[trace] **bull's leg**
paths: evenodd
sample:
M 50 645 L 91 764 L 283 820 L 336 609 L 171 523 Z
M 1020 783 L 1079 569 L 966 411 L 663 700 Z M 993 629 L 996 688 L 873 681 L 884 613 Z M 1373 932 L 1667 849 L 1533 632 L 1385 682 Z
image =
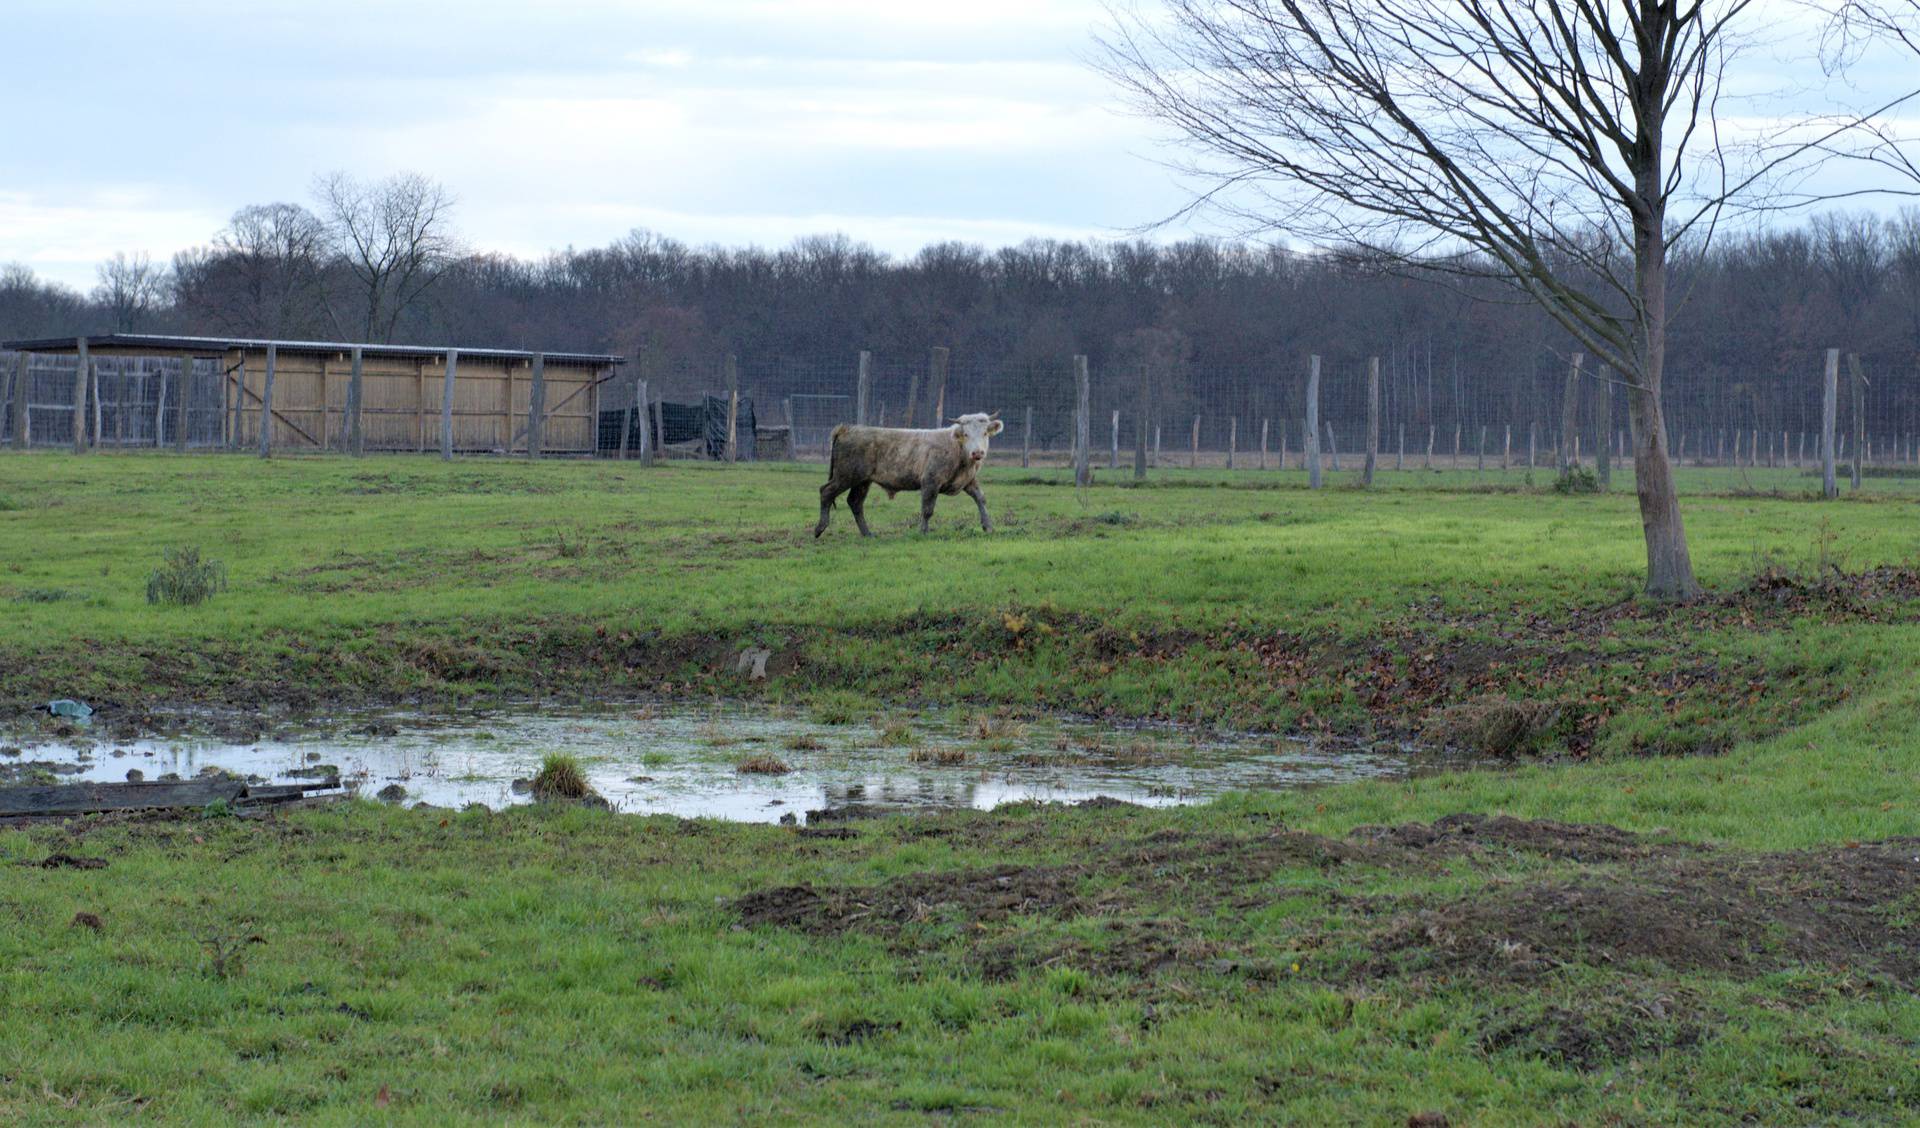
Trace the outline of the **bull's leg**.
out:
M 930 484 L 922 487 L 921 524 L 921 533 L 929 532 L 929 523 L 933 515 L 939 490 L 937 485 Z
M 975 500 L 978 508 L 981 526 L 984 532 L 992 532 L 992 527 L 983 493 L 977 482 L 968 484 L 965 488 L 965 492 Z
M 848 494 L 849 508 L 855 519 L 862 536 L 867 537 L 874 536 L 864 516 L 864 505 L 871 483 L 863 482 L 851 488 Z
M 832 508 L 836 500 L 845 488 L 836 481 L 831 480 L 820 488 L 820 514 L 814 533 L 816 538 L 820 537 L 828 527 Z

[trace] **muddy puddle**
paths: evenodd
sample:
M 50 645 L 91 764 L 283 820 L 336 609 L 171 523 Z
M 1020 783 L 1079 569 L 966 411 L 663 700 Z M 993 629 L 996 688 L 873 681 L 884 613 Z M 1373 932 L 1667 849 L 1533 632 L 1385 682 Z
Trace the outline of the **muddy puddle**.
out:
M 508 806 L 530 800 L 525 783 L 549 753 L 568 753 L 579 759 L 593 787 L 620 812 L 767 822 L 821 820 L 848 808 L 989 808 L 1015 801 L 1074 802 L 1103 796 L 1149 806 L 1201 802 L 1228 791 L 1286 789 L 1368 778 L 1404 776 L 1434 766 L 1432 757 L 1409 749 L 1332 747 L 1301 740 L 1159 728 L 1117 728 L 1067 718 L 1014 719 L 962 711 L 833 724 L 798 709 L 670 704 L 584 710 L 514 709 L 427 717 L 399 712 L 370 712 L 306 722 L 283 720 L 253 739 L 190 736 L 112 740 L 98 723 L 65 740 L 17 731 L 0 741 L 15 746 L 0 767 L 46 764 L 64 781 L 184 778 L 217 769 L 276 783 L 314 777 L 332 766 L 355 792 L 370 797 L 398 784 L 407 804 Z M 218 731 L 224 726 L 182 718 L 182 727 Z M 775 774 L 740 767 L 761 760 Z

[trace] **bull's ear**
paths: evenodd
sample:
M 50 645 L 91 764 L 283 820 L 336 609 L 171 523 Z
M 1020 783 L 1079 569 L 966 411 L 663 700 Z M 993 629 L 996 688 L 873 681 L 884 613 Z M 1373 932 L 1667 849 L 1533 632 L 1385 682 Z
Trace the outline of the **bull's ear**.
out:
M 949 429 L 953 437 L 958 441 L 964 441 L 965 437 L 965 426 L 955 422 Z
M 1004 422 L 996 418 L 991 420 L 990 425 L 986 433 L 989 436 L 1000 434 L 1004 428 Z

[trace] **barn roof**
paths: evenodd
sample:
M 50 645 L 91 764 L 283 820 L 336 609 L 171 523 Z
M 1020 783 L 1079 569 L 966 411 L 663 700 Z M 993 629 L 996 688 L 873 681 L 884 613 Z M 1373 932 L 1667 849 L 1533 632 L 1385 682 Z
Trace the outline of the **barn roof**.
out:
M 440 346 L 402 345 L 120 333 L 86 336 L 88 348 L 123 348 L 175 352 L 224 351 L 230 349 L 263 349 L 271 343 L 278 351 L 292 353 L 343 353 L 359 347 L 366 356 L 441 357 L 454 348 L 463 356 L 530 360 L 536 355 L 544 355 L 548 362 L 622 365 L 626 359 L 620 355 L 523 350 Z M 0 349 L 31 352 L 74 351 L 77 337 L 69 337 L 0 341 Z

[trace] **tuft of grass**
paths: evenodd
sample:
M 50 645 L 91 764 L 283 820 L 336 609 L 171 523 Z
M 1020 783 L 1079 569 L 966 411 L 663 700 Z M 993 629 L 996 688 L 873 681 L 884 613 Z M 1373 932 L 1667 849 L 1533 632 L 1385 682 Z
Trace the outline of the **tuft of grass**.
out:
M 815 723 L 829 725 L 846 725 L 855 723 L 873 714 L 874 706 L 870 699 L 844 690 L 835 690 L 822 694 L 813 702 L 811 716 Z
M 912 729 L 908 725 L 898 722 L 889 722 L 880 730 L 879 741 L 883 746 L 894 747 L 912 747 L 917 741 Z
M 151 604 L 198 605 L 212 598 L 216 593 L 226 590 L 227 580 L 225 565 L 219 561 L 203 560 L 197 545 L 164 550 L 162 566 L 149 574 L 146 589 L 147 602 Z
M 740 761 L 736 766 L 736 772 L 747 774 L 786 775 L 794 770 L 778 757 L 768 754 L 759 754 Z
M 826 744 L 817 738 L 807 734 L 795 734 L 787 737 L 782 741 L 782 745 L 786 750 L 794 752 L 809 752 L 820 751 L 826 749 Z
M 1488 695 L 1444 709 L 1426 728 L 1425 734 L 1430 743 L 1486 756 L 1504 757 L 1537 754 L 1549 743 L 1563 715 L 1563 708 L 1558 702 L 1525 700 Z
M 907 755 L 910 763 L 955 766 L 968 762 L 969 754 L 965 749 L 953 747 L 939 747 L 937 748 L 915 748 Z
M 1010 745 L 1023 739 L 1027 733 L 1027 727 L 1024 723 L 997 713 L 981 713 L 975 715 L 967 727 L 974 739 L 993 745 Z
M 18 591 L 12 598 L 16 603 L 51 603 L 63 601 L 72 597 L 72 593 L 66 589 L 56 588 L 26 588 Z
M 574 756 L 562 752 L 546 755 L 532 782 L 532 793 L 537 799 L 546 800 L 563 799 L 574 800 L 587 798 L 593 793 L 580 761 Z

